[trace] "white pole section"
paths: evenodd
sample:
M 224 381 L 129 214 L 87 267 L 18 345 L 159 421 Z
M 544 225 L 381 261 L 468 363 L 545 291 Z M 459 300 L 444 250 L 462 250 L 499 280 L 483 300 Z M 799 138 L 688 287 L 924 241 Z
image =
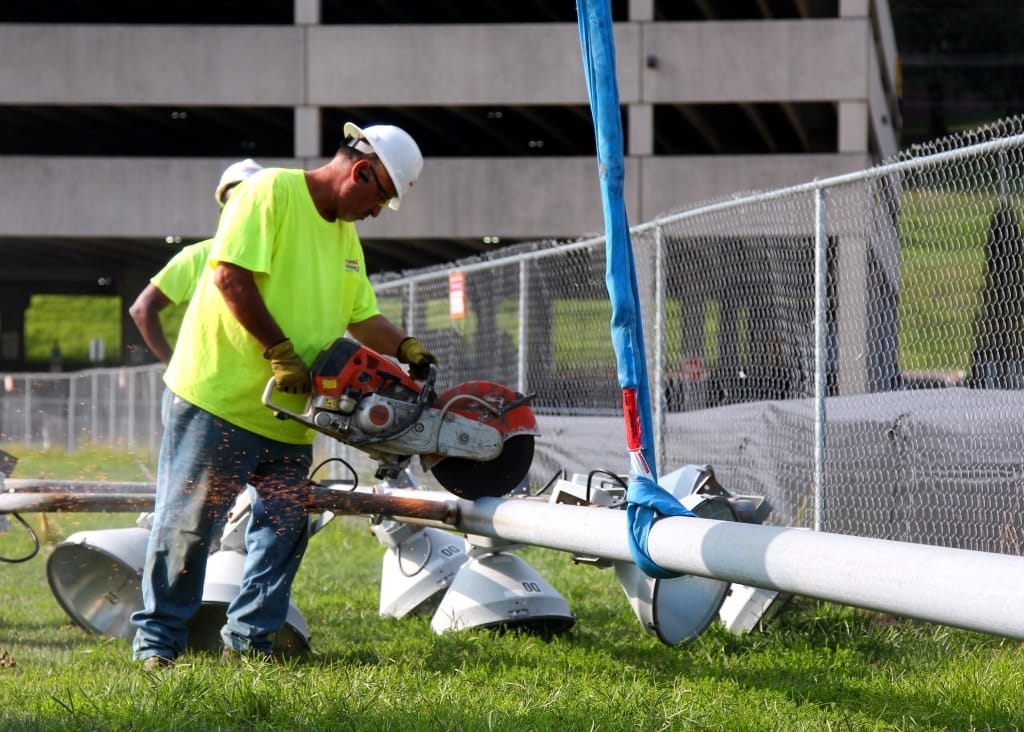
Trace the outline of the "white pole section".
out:
M 685 517 L 667 517 L 657 521 L 649 534 L 648 552 L 656 563 L 675 572 L 715 578 L 961 628 L 1024 640 L 1024 557 L 851 536 L 823 532 Z M 589 556 L 632 562 L 627 540 L 626 512 L 615 509 L 564 505 L 529 499 L 482 498 L 476 501 L 457 500 L 458 518 L 453 527 L 460 531 Z M 425 499 L 431 491 L 399 491 L 395 493 Z M 433 495 L 450 501 L 448 494 L 434 491 Z
M 685 517 L 665 517 L 655 523 L 649 534 L 648 553 L 657 564 L 669 570 L 799 595 L 1024 641 L 1024 557 L 770 526 Z M 557 504 L 538 498 L 482 498 L 475 501 L 456 499 L 445 491 L 359 489 L 335 491 L 347 513 L 390 514 L 394 519 L 592 557 L 631 562 L 625 510 Z M 0 512 L 67 510 L 146 510 L 153 500 L 153 483 L 89 483 L 0 479 Z M 415 499 L 405 502 L 413 513 L 402 514 L 403 499 Z M 313 490 L 312 505 L 323 497 Z

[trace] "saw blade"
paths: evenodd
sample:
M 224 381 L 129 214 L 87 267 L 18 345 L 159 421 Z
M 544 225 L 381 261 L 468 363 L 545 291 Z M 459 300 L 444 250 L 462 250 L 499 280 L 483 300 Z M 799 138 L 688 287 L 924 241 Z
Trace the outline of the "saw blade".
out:
M 450 457 L 441 460 L 431 468 L 431 472 L 445 489 L 461 498 L 472 500 L 484 497 L 501 497 L 519 486 L 528 473 L 534 455 L 534 435 L 515 435 L 505 441 L 500 455 L 489 462 Z

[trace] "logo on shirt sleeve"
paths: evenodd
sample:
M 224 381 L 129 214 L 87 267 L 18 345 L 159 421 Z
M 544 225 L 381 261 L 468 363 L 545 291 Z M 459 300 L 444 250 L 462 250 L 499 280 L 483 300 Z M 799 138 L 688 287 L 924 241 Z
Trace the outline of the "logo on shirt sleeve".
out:
M 345 259 L 345 267 L 346 271 L 355 272 L 360 272 L 360 267 L 359 260 L 355 259 Z

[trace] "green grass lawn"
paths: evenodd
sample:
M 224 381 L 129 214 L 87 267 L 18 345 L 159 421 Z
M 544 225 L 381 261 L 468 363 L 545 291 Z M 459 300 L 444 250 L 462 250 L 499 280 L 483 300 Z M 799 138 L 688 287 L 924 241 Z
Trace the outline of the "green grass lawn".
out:
M 975 324 L 982 314 L 982 294 L 985 282 L 985 243 L 988 233 L 990 216 L 997 206 L 997 198 L 983 194 L 955 194 L 932 191 L 916 191 L 905 195 L 901 202 L 900 228 L 901 286 L 899 314 L 900 320 L 900 365 L 905 370 L 971 371 L 970 357 L 975 344 Z
M 121 298 L 116 296 L 32 295 L 29 308 L 25 312 L 24 339 L 25 359 L 32 369 L 44 371 L 49 369 L 54 345 L 59 348 L 62 366 L 66 370 L 85 368 L 94 365 L 90 360 L 90 340 L 102 340 L 104 349 L 104 358 L 99 366 L 120 362 L 122 337 L 121 328 Z
M 130 660 L 128 640 L 95 636 L 71 624 L 49 590 L 45 577 L 46 557 L 64 536 L 86 528 L 133 526 L 135 514 L 32 514 L 25 516 L 45 542 L 39 556 L 22 563 L 0 565 L 0 730 L 317 730 L 751 730 L 1010 730 L 1024 727 L 1019 695 L 1024 687 L 1024 646 L 1019 642 L 798 598 L 764 629 L 737 637 L 717 623 L 690 645 L 668 648 L 641 628 L 611 570 L 575 565 L 565 553 L 528 547 L 519 553 L 565 596 L 577 620 L 571 632 L 547 640 L 531 635 L 471 630 L 436 636 L 427 617 L 380 618 L 378 610 L 382 549 L 363 517 L 338 518 L 314 536 L 294 587 L 294 601 L 311 627 L 311 653 L 276 666 L 248 665 L 222 666 L 213 654 L 191 653 L 172 669 L 149 676 Z M 13 477 L 43 472 L 52 478 L 147 480 L 137 457 L 103 453 L 46 465 L 46 454 L 25 455 Z M 22 555 L 29 543 L 16 521 L 0 542 L 2 556 Z

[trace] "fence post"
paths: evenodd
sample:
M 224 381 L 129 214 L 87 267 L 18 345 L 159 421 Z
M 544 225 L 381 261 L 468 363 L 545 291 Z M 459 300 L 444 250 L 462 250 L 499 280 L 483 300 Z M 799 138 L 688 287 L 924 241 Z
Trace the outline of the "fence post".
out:
M 522 394 L 526 394 L 527 375 L 526 371 L 527 367 L 526 354 L 528 315 L 527 301 L 529 290 L 529 285 L 526 259 L 520 259 L 519 264 L 519 293 L 518 312 L 517 387 L 517 391 Z
M 815 345 L 815 365 L 814 384 L 815 400 L 814 443 L 814 530 L 823 531 L 824 511 L 825 451 L 825 399 L 827 391 L 827 351 L 828 347 L 826 286 L 827 268 L 827 257 L 826 200 L 824 187 L 816 187 L 814 191 L 815 213 L 815 308 L 814 323 Z
M 98 373 L 93 369 L 90 373 L 90 442 L 95 443 L 99 432 L 98 424 L 99 420 L 98 395 Z
M 109 379 L 108 404 L 108 440 L 109 444 L 116 444 L 117 440 L 116 418 L 117 390 L 120 386 L 119 376 L 116 371 L 110 371 L 107 375 Z
M 656 474 L 660 476 L 664 474 L 665 467 L 666 395 L 665 380 L 666 342 L 665 323 L 666 295 L 663 246 L 663 228 L 657 225 L 654 230 L 655 236 L 655 260 L 654 335 L 654 382 L 651 389 L 652 395 L 651 402 L 653 410 L 653 424 Z
M 31 380 L 27 375 L 24 379 L 23 421 L 24 431 L 24 442 L 27 446 L 31 444 L 31 437 L 32 433 L 31 428 Z
M 67 450 L 68 454 L 73 454 L 76 448 L 75 433 L 76 412 L 77 400 L 77 379 L 74 374 L 69 374 L 68 405 Z
M 136 449 L 135 430 L 136 384 L 137 372 L 124 372 L 127 380 L 128 399 L 127 418 L 126 422 L 127 426 L 126 444 L 130 450 Z
M 406 333 L 411 336 L 416 336 L 415 326 L 416 292 L 415 282 L 411 281 L 408 286 L 408 308 L 406 318 Z
M 1008 155 L 1005 149 L 1001 149 L 998 153 L 998 186 L 999 200 L 1000 204 L 1005 204 L 1007 199 L 1008 189 L 1007 191 L 1006 168 Z

